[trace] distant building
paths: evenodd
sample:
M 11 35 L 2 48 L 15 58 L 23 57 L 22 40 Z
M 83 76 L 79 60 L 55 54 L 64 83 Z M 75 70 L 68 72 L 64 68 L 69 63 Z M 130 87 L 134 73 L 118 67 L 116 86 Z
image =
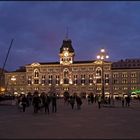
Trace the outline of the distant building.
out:
M 111 80 L 112 78 L 112 90 L 113 94 L 117 96 L 121 96 L 123 94 L 129 94 L 133 91 L 138 90 L 140 90 L 140 59 L 124 59 L 126 60 L 121 60 L 117 62 L 113 62 L 112 65 L 112 72 L 111 76 L 112 74 Z
M 2 69 L 1 67 L 0 70 L 0 93 L 3 93 L 5 90 L 5 72 L 7 72 L 7 71 Z
M 104 83 L 104 90 L 105 96 L 113 95 L 117 96 L 121 96 L 124 94 L 128 94 L 131 90 L 136 89 L 140 89 L 140 59 L 130 59 L 122 60 L 117 62 L 113 62 L 103 61 L 97 60 L 79 61 L 75 61 L 74 56 L 75 56 L 75 52 L 72 45 L 72 41 L 69 39 L 65 39 L 67 40 L 63 40 L 62 46 L 60 47 L 59 58 L 60 58 L 58 62 L 45 62 L 47 63 L 37 62 L 26 65 L 13 72 L 9 72 L 5 73 L 5 82 L 8 91 L 12 93 L 19 94 L 31 92 L 32 94 L 36 89 L 39 93 L 43 92 L 47 93 L 53 88 L 58 95 L 63 96 L 64 92 L 67 91 L 71 94 L 78 94 L 82 96 L 86 96 L 90 93 L 97 94 L 102 94 L 102 86 Z M 102 77 L 102 68 L 104 72 Z

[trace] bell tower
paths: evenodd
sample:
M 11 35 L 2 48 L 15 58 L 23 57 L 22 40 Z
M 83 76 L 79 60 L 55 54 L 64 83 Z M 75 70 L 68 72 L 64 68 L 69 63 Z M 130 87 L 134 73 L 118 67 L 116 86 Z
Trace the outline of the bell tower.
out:
M 72 41 L 71 40 L 66 38 L 67 39 L 63 40 L 63 43 L 60 49 L 60 54 L 59 52 L 60 60 L 60 64 L 64 65 L 68 65 L 73 63 L 74 59 L 74 54 L 75 56 L 74 50 L 72 46 Z

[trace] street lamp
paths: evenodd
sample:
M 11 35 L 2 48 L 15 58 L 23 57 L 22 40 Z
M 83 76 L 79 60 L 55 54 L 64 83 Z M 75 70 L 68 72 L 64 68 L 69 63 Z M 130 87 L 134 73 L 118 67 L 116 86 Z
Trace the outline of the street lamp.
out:
M 102 67 L 102 80 L 101 78 L 102 86 L 102 98 L 104 102 L 105 93 L 104 95 L 104 67 L 103 69 L 104 60 L 109 58 L 109 57 L 106 52 L 105 49 L 101 49 L 99 54 L 97 55 L 97 59 L 101 61 Z

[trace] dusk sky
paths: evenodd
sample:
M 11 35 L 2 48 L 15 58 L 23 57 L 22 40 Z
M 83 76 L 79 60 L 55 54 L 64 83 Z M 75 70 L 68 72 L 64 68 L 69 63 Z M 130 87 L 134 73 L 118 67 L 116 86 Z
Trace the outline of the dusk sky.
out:
M 108 54 L 110 57 L 109 61 L 117 61 L 121 59 L 132 58 L 140 58 L 140 2 L 138 1 L 132 2 L 134 1 L 111 1 L 113 2 L 105 1 L 53 1 L 48 2 L 46 1 L 29 1 L 24 2 L 20 1 L 7 2 L 2 1 L 4 2 L 0 2 L 0 67 L 2 67 L 12 38 L 14 38 L 14 40 L 7 62 L 5 69 L 10 70 L 15 70 L 22 66 L 35 62 L 54 62 L 59 61 L 59 50 L 66 35 L 66 31 L 67 25 L 69 30 L 69 37 L 72 41 L 72 44 L 75 51 L 75 60 L 95 60 L 97 54 L 101 48 L 107 49 Z

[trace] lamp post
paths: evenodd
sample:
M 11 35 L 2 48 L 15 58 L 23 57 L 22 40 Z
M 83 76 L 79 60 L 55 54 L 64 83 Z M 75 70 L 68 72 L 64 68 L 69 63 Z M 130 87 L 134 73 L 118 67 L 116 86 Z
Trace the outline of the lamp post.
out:
M 101 61 L 101 64 L 102 68 L 101 66 L 102 72 L 101 78 L 102 88 L 101 92 L 102 94 L 102 98 L 104 102 L 105 93 L 104 92 L 104 60 L 109 58 L 109 57 L 106 52 L 105 49 L 101 49 L 98 55 L 97 54 L 97 59 Z

